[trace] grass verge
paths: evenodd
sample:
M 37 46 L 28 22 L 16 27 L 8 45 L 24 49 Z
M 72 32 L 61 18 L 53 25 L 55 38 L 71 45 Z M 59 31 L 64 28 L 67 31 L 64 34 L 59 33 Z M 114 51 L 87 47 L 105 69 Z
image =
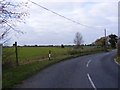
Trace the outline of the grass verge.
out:
M 116 63 L 120 65 L 120 57 L 117 57 L 115 61 L 116 61 Z
M 20 83 L 22 83 L 22 81 L 30 77 L 38 72 L 39 72 L 45 68 L 53 64 L 57 63 L 61 61 L 66 60 L 80 56 L 94 54 L 98 53 L 102 53 L 104 51 L 98 51 L 94 52 L 90 52 L 74 55 L 67 55 L 57 58 L 51 60 L 41 61 L 34 62 L 27 64 L 19 66 L 18 67 L 9 69 L 5 71 L 3 71 L 3 79 L 2 83 L 4 84 L 2 84 L 3 88 L 11 88 Z

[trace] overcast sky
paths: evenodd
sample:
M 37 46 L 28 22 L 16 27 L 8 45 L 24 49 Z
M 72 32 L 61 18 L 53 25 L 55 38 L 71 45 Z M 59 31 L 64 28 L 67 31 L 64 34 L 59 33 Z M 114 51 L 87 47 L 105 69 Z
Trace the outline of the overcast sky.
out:
M 94 27 L 95 28 L 90 28 L 79 25 L 54 14 L 42 8 L 31 3 L 29 3 L 30 7 L 28 8 L 30 15 L 30 16 L 26 18 L 26 24 L 19 24 L 19 29 L 26 33 L 22 34 L 18 35 L 15 36 L 11 43 L 14 43 L 14 41 L 18 41 L 19 45 L 32 45 L 36 44 L 41 45 L 55 44 L 53 45 L 68 44 L 73 44 L 73 40 L 76 32 L 80 32 L 82 35 L 84 40 L 84 44 L 89 44 L 95 41 L 96 39 L 101 37 L 104 36 L 104 28 L 108 29 L 107 30 L 107 35 L 112 34 L 118 34 L 118 1 L 116 0 L 71 0 L 60 0 L 62 1 L 54 0 L 30 0 L 47 8 L 60 14 L 64 16 L 80 23 L 86 25 Z M 28 0 L 23 0 L 26 1 Z

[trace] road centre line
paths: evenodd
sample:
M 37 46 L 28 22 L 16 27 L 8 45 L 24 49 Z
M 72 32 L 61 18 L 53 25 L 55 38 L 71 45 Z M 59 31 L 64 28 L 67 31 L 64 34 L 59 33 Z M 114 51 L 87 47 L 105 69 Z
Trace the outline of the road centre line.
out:
M 90 59 L 87 63 L 86 67 L 88 67 L 90 62 L 92 61 Z
M 89 74 L 87 72 L 87 76 L 91 84 L 94 89 L 94 90 L 98 90 L 97 89 L 95 86 L 95 85 L 92 80 Z

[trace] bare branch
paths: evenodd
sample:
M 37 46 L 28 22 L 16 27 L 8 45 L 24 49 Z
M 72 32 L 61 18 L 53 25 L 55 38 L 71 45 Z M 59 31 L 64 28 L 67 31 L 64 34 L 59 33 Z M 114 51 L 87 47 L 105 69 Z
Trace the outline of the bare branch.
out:
M 25 17 L 28 15 L 28 12 L 24 11 L 25 10 L 21 7 L 27 7 L 27 4 L 29 3 L 22 3 L 24 2 L 19 3 L 21 2 L 17 3 L 19 2 L 15 2 L 8 0 L 10 1 L 6 0 L 2 0 L 1 2 L 0 0 L 0 29 L 1 27 L 0 32 L 2 32 L 2 34 L 0 36 L 0 40 L 1 40 L 7 37 L 7 36 L 12 30 L 18 33 L 22 33 L 22 34 L 24 33 L 20 30 L 17 30 L 16 27 L 17 26 L 16 23 L 25 23 L 24 18 Z

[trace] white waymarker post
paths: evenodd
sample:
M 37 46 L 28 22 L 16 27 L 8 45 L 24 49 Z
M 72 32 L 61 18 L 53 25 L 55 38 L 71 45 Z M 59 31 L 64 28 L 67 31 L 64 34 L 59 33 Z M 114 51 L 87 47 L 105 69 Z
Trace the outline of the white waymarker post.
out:
M 0 44 L 0 89 L 2 89 L 2 44 Z
M 48 56 L 50 61 L 51 57 L 51 50 L 49 50 L 49 55 Z

